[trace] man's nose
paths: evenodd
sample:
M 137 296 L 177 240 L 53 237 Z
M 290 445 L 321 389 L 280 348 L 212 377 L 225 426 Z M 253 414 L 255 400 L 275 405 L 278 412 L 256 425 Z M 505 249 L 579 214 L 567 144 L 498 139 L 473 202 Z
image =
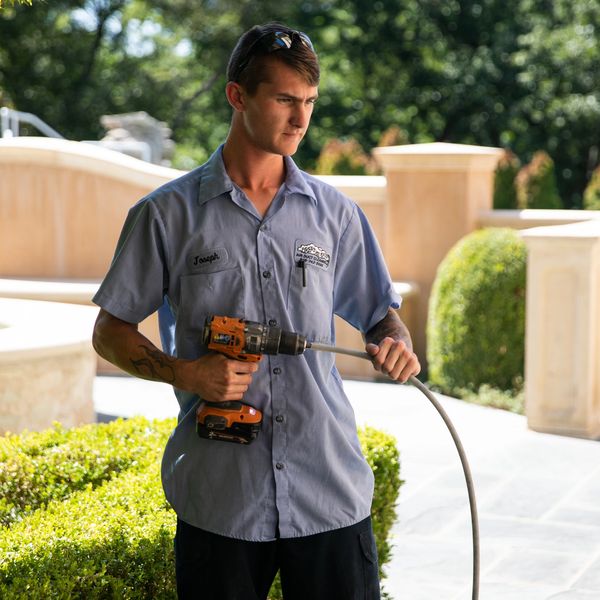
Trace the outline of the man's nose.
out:
M 291 120 L 293 125 L 298 128 L 302 129 L 306 129 L 309 123 L 311 117 L 312 111 L 312 104 L 298 103 L 295 107 Z

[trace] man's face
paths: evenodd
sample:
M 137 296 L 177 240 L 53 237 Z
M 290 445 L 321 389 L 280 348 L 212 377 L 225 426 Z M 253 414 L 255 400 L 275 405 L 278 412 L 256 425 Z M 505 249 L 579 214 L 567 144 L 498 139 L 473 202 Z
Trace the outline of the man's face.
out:
M 270 75 L 269 81 L 260 83 L 254 96 L 245 95 L 245 109 L 242 116 L 247 137 L 256 148 L 266 152 L 286 156 L 294 155 L 300 142 L 306 133 L 318 94 L 318 88 L 307 83 L 295 70 L 276 60 L 272 60 L 269 71 Z

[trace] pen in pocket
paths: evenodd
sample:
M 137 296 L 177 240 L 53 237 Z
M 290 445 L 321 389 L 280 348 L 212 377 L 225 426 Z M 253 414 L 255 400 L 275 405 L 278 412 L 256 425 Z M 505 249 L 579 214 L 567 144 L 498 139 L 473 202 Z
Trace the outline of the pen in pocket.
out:
M 302 270 L 302 287 L 306 287 L 307 286 L 306 279 L 306 261 L 304 260 L 299 260 L 297 263 L 297 267 L 301 268 Z

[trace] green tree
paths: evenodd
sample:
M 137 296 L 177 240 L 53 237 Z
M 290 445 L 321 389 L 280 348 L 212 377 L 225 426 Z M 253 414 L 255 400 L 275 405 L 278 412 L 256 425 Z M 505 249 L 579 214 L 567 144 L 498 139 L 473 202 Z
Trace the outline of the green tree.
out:
M 590 182 L 586 188 L 584 194 L 584 208 L 590 210 L 600 210 L 600 167 L 597 167 L 593 173 Z
M 554 163 L 551 157 L 544 151 L 538 151 L 534 156 L 531 162 L 521 169 L 515 180 L 518 206 L 523 209 L 559 209 L 563 207 L 557 188 L 554 170 Z
M 30 5 L 32 4 L 32 0 L 17 0 L 19 4 L 23 4 Z M 14 6 L 15 2 L 15 0 L 6 0 L 6 3 L 12 5 L 10 6 Z M 0 10 L 4 9 L 5 2 L 2 0 L 0 0 Z
M 505 151 L 499 161 L 495 171 L 494 184 L 493 203 L 494 209 L 516 209 L 518 204 L 515 180 L 521 164 L 517 156 L 513 153 L 509 151 Z

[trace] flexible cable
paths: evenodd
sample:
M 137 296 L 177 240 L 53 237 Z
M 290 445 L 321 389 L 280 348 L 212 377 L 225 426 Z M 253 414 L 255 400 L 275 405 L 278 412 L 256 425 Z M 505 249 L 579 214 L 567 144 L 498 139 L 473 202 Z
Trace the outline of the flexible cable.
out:
M 472 600 L 478 600 L 479 594 L 480 556 L 478 514 L 473 480 L 469 464 L 462 443 L 452 422 L 444 409 L 428 388 L 415 377 L 411 376 L 408 381 L 412 385 L 421 391 L 433 405 L 445 423 L 451 435 L 459 455 L 463 470 L 467 488 L 470 508 L 472 538 L 473 560 L 472 585 Z M 311 342 L 309 347 L 315 350 L 343 354 L 372 361 L 372 357 L 368 353 L 360 351 Z

